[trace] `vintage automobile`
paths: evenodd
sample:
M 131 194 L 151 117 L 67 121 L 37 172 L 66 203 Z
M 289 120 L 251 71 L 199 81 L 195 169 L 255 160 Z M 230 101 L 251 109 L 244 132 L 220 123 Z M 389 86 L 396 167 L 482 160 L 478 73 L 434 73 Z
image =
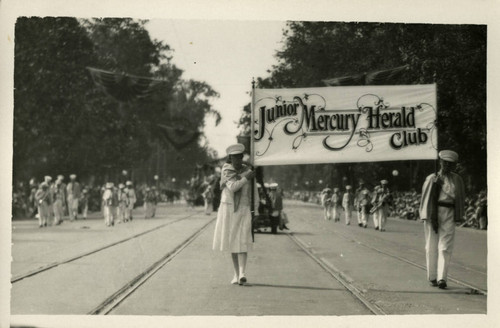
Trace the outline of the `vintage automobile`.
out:
M 266 187 L 263 181 L 263 167 L 256 167 L 256 175 L 255 179 L 257 188 L 257 194 L 255 198 L 255 202 L 258 202 L 257 210 L 254 214 L 252 224 L 253 232 L 263 232 L 270 228 L 270 233 L 277 234 L 277 231 L 279 223 L 279 216 L 272 216 L 273 210 L 271 200 L 269 196 L 269 191 Z

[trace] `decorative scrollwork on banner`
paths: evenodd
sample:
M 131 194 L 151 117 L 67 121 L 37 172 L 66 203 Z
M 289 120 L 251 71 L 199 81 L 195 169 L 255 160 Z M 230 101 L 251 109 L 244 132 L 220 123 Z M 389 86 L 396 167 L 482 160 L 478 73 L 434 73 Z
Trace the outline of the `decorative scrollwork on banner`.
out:
M 359 130 L 359 139 L 357 143 L 358 146 L 361 147 L 365 147 L 365 151 L 367 152 L 371 152 L 373 149 L 373 144 L 370 139 L 370 133 L 364 128 L 363 128 Z
M 386 109 L 390 107 L 390 103 L 384 102 L 384 98 L 374 94 L 366 94 L 358 98 L 356 105 L 359 110 L 363 113 L 366 114 L 369 109 L 374 107 L 384 109 Z M 368 103 L 367 104 L 371 102 L 374 104 L 372 105 L 366 105 L 361 101 L 365 101 Z
M 325 110 L 326 106 L 326 100 L 322 95 L 318 94 L 306 94 L 305 92 L 302 98 L 307 102 L 310 96 L 316 96 L 322 99 L 323 103 L 323 105 L 322 106 L 318 106 L 317 109 L 319 111 Z
M 264 151 L 262 152 L 257 151 L 255 154 L 257 156 L 261 156 L 265 154 L 268 150 L 273 140 L 273 135 L 276 128 L 282 123 L 288 123 L 293 122 L 297 123 L 297 119 L 293 118 L 286 118 L 277 122 L 274 126 L 270 132 L 267 128 L 266 131 L 269 135 L 268 139 L 267 137 L 268 143 Z M 293 148 L 294 150 L 299 147 L 292 146 L 292 150 Z M 303 133 L 304 139 L 305 137 L 305 133 Z M 299 135 L 296 139 L 301 136 L 303 135 Z M 295 139 L 293 143 L 294 145 L 295 143 Z M 299 144 L 299 146 L 301 142 L 300 140 Z
M 292 148 L 295 152 L 297 150 L 304 139 L 306 139 L 307 135 L 304 131 L 303 133 L 299 135 L 295 138 L 294 139 L 292 143 Z
M 437 122 L 437 112 L 435 108 L 431 104 L 427 103 L 421 103 L 416 106 L 416 109 L 422 112 L 427 108 L 431 108 L 434 112 L 435 114 L 436 120 L 428 123 L 426 127 L 427 130 L 430 131 L 431 137 L 431 141 L 433 148 L 437 150 L 437 144 L 433 141 L 438 139 L 434 137 L 437 133 L 437 127 L 438 129 Z

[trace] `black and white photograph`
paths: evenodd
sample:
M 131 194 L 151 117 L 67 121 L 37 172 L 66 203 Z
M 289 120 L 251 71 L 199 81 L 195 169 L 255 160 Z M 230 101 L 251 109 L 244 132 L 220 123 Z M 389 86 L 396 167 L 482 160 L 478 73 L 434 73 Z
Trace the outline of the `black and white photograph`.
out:
M 449 0 L 440 5 L 422 0 L 400 7 L 393 1 L 359 3 L 330 8 L 335 2 L 238 1 L 141 3 L 133 1 L 71 4 L 53 0 L 30 5 L 28 1 L 1 3 L 2 27 L 2 119 L 3 144 L 2 243 L 1 327 L 134 327 L 175 325 L 189 327 L 261 326 L 342 327 L 381 325 L 478 327 L 495 325 L 495 270 L 497 251 L 494 203 L 488 211 L 488 199 L 495 199 L 495 101 L 499 84 L 495 72 L 499 3 L 465 1 L 455 9 Z

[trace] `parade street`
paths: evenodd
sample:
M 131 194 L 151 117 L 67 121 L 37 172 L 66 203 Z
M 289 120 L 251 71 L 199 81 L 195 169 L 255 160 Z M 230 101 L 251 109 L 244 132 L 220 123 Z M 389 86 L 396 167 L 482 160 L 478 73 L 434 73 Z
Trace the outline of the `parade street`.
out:
M 421 222 L 389 218 L 385 232 L 376 231 L 370 219 L 367 228 L 358 227 L 355 217 L 350 224 L 324 220 L 321 206 L 300 201 L 284 200 L 284 211 L 288 214 L 290 230 L 280 231 L 275 236 L 268 231 L 256 232 L 253 250 L 248 253 L 247 284 L 231 285 L 232 267 L 230 253 L 212 251 L 216 212 L 206 216 L 201 207 L 190 208 L 184 204 L 160 204 L 155 218 L 144 219 L 141 208 L 135 210 L 133 221 L 108 227 L 104 225 L 101 213 L 93 213 L 87 219 L 70 222 L 66 219 L 62 225 L 39 229 L 36 220 L 17 220 L 12 223 L 12 270 L 11 315 L 35 314 L 156 315 L 172 316 L 183 315 L 237 315 L 248 316 L 265 315 L 342 315 L 447 314 L 485 314 L 487 310 L 487 231 L 462 228 L 456 228 L 455 247 L 449 270 L 448 289 L 440 289 L 428 285 L 425 268 L 424 234 Z

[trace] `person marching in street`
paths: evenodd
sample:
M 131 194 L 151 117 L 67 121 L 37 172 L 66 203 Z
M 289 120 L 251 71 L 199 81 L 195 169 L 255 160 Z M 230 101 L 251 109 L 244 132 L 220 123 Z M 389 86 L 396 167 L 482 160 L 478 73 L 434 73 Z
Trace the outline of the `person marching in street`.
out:
M 447 288 L 447 281 L 448 269 L 454 245 L 455 233 L 455 222 L 460 222 L 464 216 L 465 198 L 465 188 L 462 178 L 457 174 L 453 172 L 458 161 L 458 154 L 450 150 L 439 151 L 440 169 L 438 173 L 429 175 L 423 184 L 421 201 L 419 211 L 421 220 L 423 220 L 424 224 L 426 259 L 427 269 L 427 278 L 431 285 L 443 289 Z
M 352 212 L 354 208 L 354 199 L 353 195 L 351 191 L 352 187 L 349 185 L 346 186 L 346 191 L 343 196 L 342 205 L 344 211 L 345 217 L 345 224 L 350 226 L 350 222 L 352 217 Z
M 30 204 L 30 218 L 32 218 L 36 217 L 38 209 L 38 205 L 35 199 L 35 196 L 39 186 L 35 178 L 31 178 L 29 182 L 30 190 L 29 202 Z
M 114 226 L 114 217 L 116 214 L 116 208 L 118 204 L 118 199 L 116 191 L 114 189 L 114 183 L 108 182 L 105 186 L 105 190 L 103 194 L 103 206 L 104 218 L 104 222 L 106 226 Z
M 63 206 L 64 208 L 64 212 L 63 216 L 70 214 L 68 212 L 67 194 L 67 186 L 64 182 L 64 176 L 62 175 L 58 175 L 57 180 L 60 180 L 61 182 L 61 187 L 63 191 L 64 195 L 64 202 Z
M 387 186 L 389 181 L 385 180 L 382 180 L 380 185 L 376 190 L 375 195 L 372 201 L 373 206 L 371 210 L 375 226 L 375 229 L 381 231 L 381 232 L 385 231 L 385 227 L 387 218 L 389 211 L 389 207 L 392 201 L 392 197 L 390 192 Z
M 81 194 L 80 184 L 76 181 L 76 175 L 71 173 L 70 177 L 70 181 L 67 186 L 67 199 L 69 215 L 70 221 L 73 221 L 77 219 L 78 209 L 78 205 Z
M 358 213 L 360 216 L 361 223 L 363 228 L 367 228 L 367 223 L 370 212 L 371 206 L 369 191 L 368 189 L 362 189 L 360 197 L 359 195 L 359 200 L 358 207 L 359 205 Z
M 127 208 L 127 216 L 128 220 L 132 221 L 133 219 L 133 210 L 135 206 L 137 199 L 136 195 L 132 181 L 127 181 L 126 183 L 127 193 L 129 201 L 129 204 Z
M 155 213 L 155 208 L 157 201 L 156 196 L 155 187 L 149 188 L 151 187 L 146 187 L 144 201 L 145 219 L 151 218 L 154 217 Z
M 212 186 L 209 184 L 208 184 L 202 194 L 204 201 L 204 207 L 206 216 L 211 214 L 212 210 L 211 205 L 212 207 L 212 202 L 214 194 L 212 190 Z
M 144 208 L 144 216 L 146 220 L 148 217 L 148 213 L 150 210 L 149 197 L 151 189 L 150 187 L 146 185 L 142 191 L 143 198 L 144 202 L 143 206 Z
M 362 210 L 360 203 L 361 199 L 363 199 L 364 198 L 363 193 L 364 190 L 368 190 L 366 188 L 363 180 L 359 180 L 359 187 L 356 189 L 354 197 L 354 207 L 356 211 L 357 215 L 357 220 L 359 228 L 360 227 L 362 227 L 366 225 L 366 220 L 364 223 L 362 219 L 363 215 Z M 365 217 L 364 215 L 365 219 L 366 219 L 366 215 Z
M 61 177 L 60 175 L 54 184 L 53 184 L 52 188 L 53 206 L 54 218 L 53 225 L 58 225 L 63 222 L 64 210 L 66 202 L 65 192 L 62 181 Z
M 51 198 L 51 194 L 48 183 L 43 181 L 40 185 L 35 195 L 35 200 L 37 204 L 38 209 L 39 221 L 39 227 L 41 228 L 47 226 L 47 222 L 50 216 L 50 209 L 52 201 Z
M 79 202 L 80 202 L 82 210 L 82 214 L 83 220 L 86 220 L 88 213 L 89 194 L 87 188 L 83 188 L 82 193 L 82 195 Z
M 323 189 L 321 193 L 321 203 L 324 209 L 324 219 L 327 220 L 331 220 L 332 216 L 332 191 L 331 189 L 327 187 L 328 188 Z
M 252 247 L 252 219 L 250 207 L 251 195 L 252 188 L 251 183 L 255 174 L 253 170 L 250 166 L 243 163 L 243 154 L 246 147 L 242 144 L 235 144 L 228 147 L 226 151 L 228 158 L 221 171 L 221 186 L 222 190 L 221 201 L 218 212 L 213 242 L 213 250 L 224 251 L 230 251 L 233 264 L 234 276 L 231 282 L 233 284 L 243 285 L 247 282 L 246 273 L 247 253 Z
M 280 213 L 279 229 L 282 230 L 289 230 L 289 229 L 286 224 L 290 223 L 289 222 L 288 217 L 286 213 L 283 209 L 283 205 Z M 284 193 L 283 189 L 281 189 L 278 185 L 276 191 L 276 192 L 280 199 L 283 204 Z
M 152 210 L 151 217 L 154 218 L 156 214 L 156 211 L 157 205 L 160 200 L 160 196 L 159 194 L 156 186 L 152 186 L 151 189 L 154 196 L 154 198 L 152 204 Z
M 379 230 L 379 223 L 378 218 L 375 214 L 376 209 L 375 204 L 376 206 L 377 198 L 379 193 L 379 189 L 382 187 L 379 185 L 378 185 L 374 187 L 374 188 L 371 200 L 371 206 L 370 213 L 368 214 L 372 214 L 373 224 L 374 222 L 374 228 L 375 230 Z
M 331 199 L 332 205 L 332 215 L 334 222 L 339 222 L 340 220 L 341 202 L 341 198 L 339 188 L 335 188 L 334 187 L 333 192 Z
M 30 218 L 35 218 L 38 212 L 38 206 L 35 199 L 35 196 L 38 189 L 38 186 L 36 186 L 30 182 L 30 193 L 29 197 L 30 211 Z
M 284 228 L 288 230 L 286 226 L 283 222 L 281 214 L 282 214 L 283 206 L 283 202 L 281 194 L 278 191 L 278 184 L 276 183 L 271 183 L 270 182 L 269 187 L 270 192 L 269 197 L 271 201 L 271 205 L 273 210 L 271 216 L 276 219 L 273 219 L 278 221 L 278 226 L 280 230 L 283 230 Z M 273 231 L 271 232 L 275 233 L 278 231 Z
M 54 215 L 53 204 L 54 200 L 52 187 L 53 187 L 52 177 L 50 176 L 46 176 L 44 177 L 44 181 L 48 186 L 48 192 L 50 193 L 50 197 L 48 198 L 49 204 L 48 214 L 47 217 L 47 221 L 45 225 L 45 227 L 48 223 L 49 222 L 53 222 Z
M 128 197 L 127 192 L 125 186 L 125 184 L 121 183 L 118 186 L 117 196 L 118 200 L 117 215 L 117 223 L 127 222 L 126 215 L 128 203 Z

